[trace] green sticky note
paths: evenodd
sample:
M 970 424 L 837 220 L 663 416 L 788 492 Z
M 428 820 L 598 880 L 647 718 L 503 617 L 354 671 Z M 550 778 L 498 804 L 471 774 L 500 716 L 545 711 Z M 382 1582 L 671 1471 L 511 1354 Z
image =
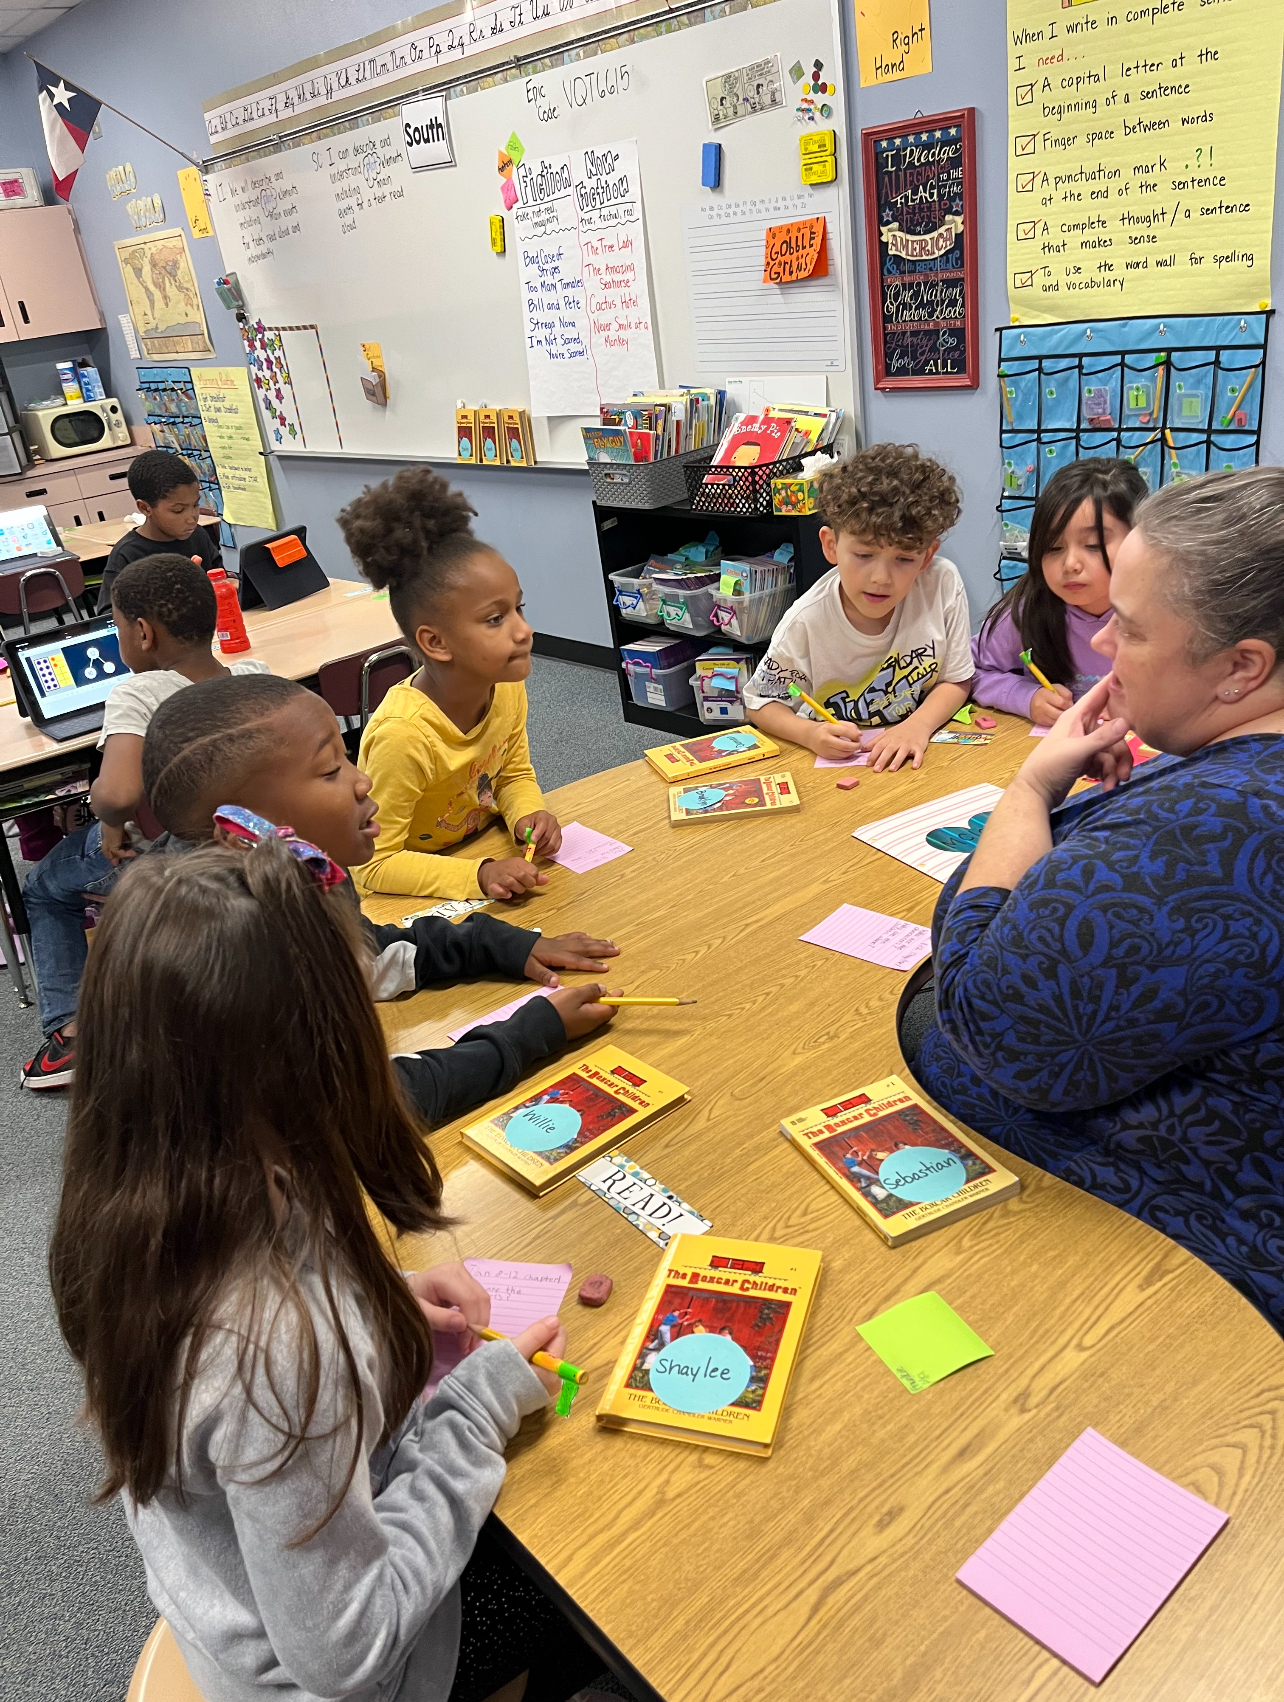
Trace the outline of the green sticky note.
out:
M 514 130 L 508 139 L 506 149 L 515 166 L 520 164 L 525 152 L 524 146 Z
M 970 1363 L 992 1355 L 992 1351 L 936 1292 L 928 1292 L 904 1301 L 857 1328 L 859 1334 L 911 1392 L 919 1392 Z

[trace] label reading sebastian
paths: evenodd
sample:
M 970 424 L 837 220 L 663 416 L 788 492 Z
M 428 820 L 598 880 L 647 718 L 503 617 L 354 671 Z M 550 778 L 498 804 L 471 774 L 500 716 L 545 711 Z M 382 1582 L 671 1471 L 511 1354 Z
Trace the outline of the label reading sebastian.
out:
M 865 131 L 866 240 L 870 272 L 870 304 L 878 388 L 974 386 L 978 383 L 974 140 L 971 109 L 915 121 L 909 128 L 882 127 Z

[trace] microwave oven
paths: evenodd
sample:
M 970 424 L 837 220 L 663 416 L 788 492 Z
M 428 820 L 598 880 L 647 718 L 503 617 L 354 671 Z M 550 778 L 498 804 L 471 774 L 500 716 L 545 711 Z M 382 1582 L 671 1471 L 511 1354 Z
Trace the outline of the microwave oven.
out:
M 97 401 L 42 404 L 22 411 L 23 432 L 32 451 L 48 461 L 129 445 L 132 441 L 129 427 L 117 399 L 108 397 Z

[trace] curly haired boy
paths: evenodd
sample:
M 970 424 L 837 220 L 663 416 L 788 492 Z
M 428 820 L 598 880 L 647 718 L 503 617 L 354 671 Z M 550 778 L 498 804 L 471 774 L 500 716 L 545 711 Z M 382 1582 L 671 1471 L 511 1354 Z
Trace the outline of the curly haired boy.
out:
M 961 499 L 954 476 L 915 447 L 880 442 L 822 473 L 819 488 L 821 550 L 834 568 L 798 599 L 776 628 L 766 654 L 744 692 L 750 719 L 769 735 L 802 745 L 827 758 L 853 757 L 861 747 L 861 729 L 878 730 L 868 748 L 872 768 L 896 770 L 906 759 L 919 768 L 930 737 L 966 702 L 973 673 L 967 596 L 956 565 L 936 553 L 941 536 L 958 520 Z M 792 683 L 822 704 L 837 718 L 837 726 L 819 719 L 788 691 Z

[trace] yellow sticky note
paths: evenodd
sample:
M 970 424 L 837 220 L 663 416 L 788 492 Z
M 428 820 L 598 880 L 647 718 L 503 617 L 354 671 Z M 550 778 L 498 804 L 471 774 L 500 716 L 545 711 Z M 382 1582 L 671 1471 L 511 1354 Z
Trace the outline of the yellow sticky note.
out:
M 492 251 L 497 254 L 503 254 L 505 250 L 505 229 L 503 216 L 498 214 L 492 214 L 489 218 L 490 244 Z
M 885 83 L 929 72 L 933 69 L 928 0 L 856 0 L 855 16 L 861 87 Z
M 928 1292 L 908 1299 L 857 1328 L 860 1335 L 910 1392 L 919 1392 L 967 1365 L 994 1353 L 936 1292 Z
M 197 167 L 193 166 L 178 170 L 177 177 L 184 206 L 193 237 L 198 238 L 211 237 L 213 231 L 205 199 L 201 173 Z

